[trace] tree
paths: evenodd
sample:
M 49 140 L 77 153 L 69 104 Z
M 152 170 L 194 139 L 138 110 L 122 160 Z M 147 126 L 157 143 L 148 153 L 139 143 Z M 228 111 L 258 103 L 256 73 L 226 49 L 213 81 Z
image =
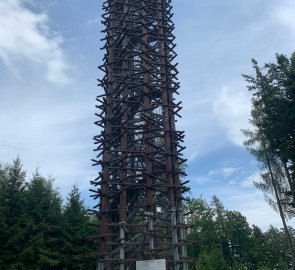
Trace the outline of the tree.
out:
M 252 252 L 251 251 L 254 246 L 252 235 L 252 230 L 249 226 L 245 217 L 238 212 L 225 210 L 223 205 L 218 198 L 214 196 L 211 203 L 211 208 L 203 198 L 189 200 L 186 206 L 186 210 L 190 213 L 188 220 L 189 225 L 191 225 L 188 235 L 188 239 L 194 241 L 194 243 L 189 249 L 189 255 L 195 258 L 195 262 L 191 265 L 191 269 L 222 269 L 215 266 L 219 264 L 226 269 L 242 269 L 246 267 L 249 269 L 254 269 L 258 264 L 255 260 Z M 219 262 L 216 264 L 213 262 Z
M 214 212 L 203 198 L 196 199 L 192 198 L 187 203 L 185 207 L 186 211 L 190 213 L 188 217 L 188 222 L 191 226 L 187 238 L 190 240 L 195 241 L 193 245 L 189 247 L 188 252 L 189 255 L 197 259 L 201 254 L 214 248 L 219 245 L 217 232 L 215 227 L 214 218 Z
M 248 83 L 248 89 L 253 92 L 251 118 L 250 122 L 255 129 L 252 131 L 243 131 L 248 139 L 244 142 L 246 147 L 257 159 L 260 163 L 261 169 L 262 182 L 256 184 L 257 187 L 263 191 L 267 200 L 280 214 L 283 224 L 285 233 L 293 258 L 293 265 L 295 268 L 295 250 L 286 223 L 286 219 L 287 213 L 290 217 L 294 212 L 295 200 L 295 182 L 293 169 L 294 167 L 294 158 L 295 142 L 294 133 L 295 101 L 294 97 L 295 69 L 295 56 L 293 54 L 290 60 L 284 55 L 277 55 L 277 63 L 265 64 L 261 70 L 256 60 L 252 60 L 255 76 L 243 75 Z M 264 69 L 267 72 L 263 73 Z
M 275 269 L 290 269 L 288 268 L 292 263 L 292 256 L 288 247 L 288 244 L 286 244 L 285 236 L 284 231 L 281 230 L 272 226 L 264 233 L 266 241 L 265 244 L 266 244 L 265 248 L 266 252 L 265 255 L 266 265 L 272 269 L 274 267 L 278 267 Z M 284 268 L 284 265 L 288 267 Z
M 68 197 L 65 207 L 63 209 L 61 196 L 58 191 L 54 186 L 53 179 L 44 177 L 36 170 L 29 182 L 26 181 L 26 174 L 22 167 L 22 163 L 18 157 L 12 164 L 4 165 L 0 164 L 0 269 L 23 270 L 33 269 L 37 270 L 82 269 L 86 270 L 95 269 L 95 260 L 88 255 L 96 250 L 94 244 L 87 241 L 87 237 L 95 235 L 94 229 L 88 223 L 93 222 L 87 213 L 84 203 L 81 199 L 78 187 L 74 186 Z
M 251 230 L 245 217 L 240 213 L 236 211 L 226 211 L 225 216 L 225 233 L 227 236 L 227 248 L 229 252 L 228 260 L 231 266 L 239 265 L 243 265 L 248 267 L 248 268 L 252 267 L 250 258 L 249 253 L 252 247 L 251 242 Z
M 194 269 L 201 270 L 228 270 L 229 268 L 228 264 L 225 261 L 222 257 L 222 254 L 220 254 L 220 250 L 218 249 L 212 249 L 212 250 L 205 252 L 201 253 L 200 257 L 194 268 Z
M 216 232 L 219 244 L 219 246 L 222 256 L 222 258 L 226 257 L 229 258 L 228 239 L 228 237 L 226 231 L 226 227 L 225 216 L 226 212 L 222 203 L 218 198 L 214 195 L 211 202 L 211 205 L 215 215 Z
M 265 234 L 259 227 L 255 226 L 250 227 L 245 217 L 240 212 L 226 210 L 218 198 L 214 196 L 210 205 L 202 198 L 196 199 L 190 199 L 186 204 L 185 209 L 188 214 L 188 223 L 191 227 L 188 232 L 188 239 L 194 241 L 193 245 L 189 247 L 189 254 L 194 260 L 190 267 L 191 270 L 209 269 L 215 270 L 226 269 L 234 269 L 238 270 L 245 269 L 254 270 L 258 269 L 260 270 L 281 269 L 287 265 L 291 265 L 292 259 L 291 253 L 285 238 L 284 234 L 281 230 L 271 227 Z M 295 231 L 291 229 L 292 235 L 291 235 L 294 240 Z
M 251 238 L 252 246 L 249 252 L 252 264 L 259 269 L 263 270 L 265 266 L 266 268 L 268 264 L 268 252 L 266 244 L 267 244 L 267 239 L 265 235 L 261 229 L 257 226 L 253 225 L 252 227 L 251 234 Z
M 26 200 L 27 222 L 26 226 L 24 229 L 26 236 L 26 243 L 19 257 L 26 269 L 46 270 L 53 269 L 61 269 L 62 257 L 61 251 L 63 244 L 62 217 L 62 201 L 58 191 L 53 188 L 53 180 L 50 178 L 47 179 L 40 175 L 39 171 L 36 171 L 28 185 L 28 189 L 26 193 Z
M 93 269 L 95 266 L 95 262 L 90 258 L 89 253 L 96 248 L 86 239 L 93 234 L 93 236 L 95 232 L 91 230 L 89 223 L 90 222 L 90 218 L 84 205 L 84 203 L 81 199 L 79 189 L 75 184 L 67 197 L 66 207 L 65 205 L 63 216 L 64 215 L 65 244 L 63 249 L 65 265 L 66 269 Z
M 0 170 L 0 187 L 1 189 L 0 194 L 1 198 L 0 213 L 3 219 L 1 221 L 3 227 L 2 228 L 0 248 L 0 263 L 1 261 L 0 269 L 15 269 L 21 265 L 18 260 L 19 254 L 21 253 L 24 241 L 24 233 L 23 228 L 25 227 L 26 219 L 26 215 L 24 205 L 24 196 L 26 188 L 25 177 L 26 173 L 22 168 L 22 164 L 20 158 L 16 158 L 11 165 L 2 166 Z
M 6 172 L 6 167 L 5 169 L 1 163 L 0 166 L 0 255 L 4 250 L 4 244 L 6 236 L 7 227 L 5 219 L 5 214 L 4 195 L 4 184 L 7 173 Z M 1 265 L 4 265 L 5 263 L 4 258 L 1 254 L 0 256 L 0 269 L 2 269 Z
M 255 72 L 255 76 L 243 75 L 248 83 L 248 89 L 253 92 L 252 103 L 252 117 L 251 122 L 256 129 L 260 134 L 259 139 L 264 139 L 264 144 L 277 160 L 282 168 L 285 177 L 288 184 L 288 190 L 283 194 L 289 198 L 288 205 L 294 208 L 295 204 L 295 179 L 294 175 L 295 153 L 295 123 L 294 125 L 295 117 L 295 54 L 293 54 L 289 60 L 286 56 L 277 54 L 276 59 L 276 63 L 265 64 L 263 68 L 259 67 L 257 61 L 253 59 L 252 61 Z

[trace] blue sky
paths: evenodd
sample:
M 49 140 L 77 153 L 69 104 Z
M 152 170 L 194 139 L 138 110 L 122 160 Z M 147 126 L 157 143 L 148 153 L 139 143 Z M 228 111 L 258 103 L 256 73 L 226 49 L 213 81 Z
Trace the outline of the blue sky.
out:
M 86 201 L 90 204 L 88 197 L 89 182 L 97 173 L 97 168 L 91 166 L 91 160 L 94 156 L 92 137 L 99 132 L 94 125 L 95 97 L 103 91 L 96 86 L 96 79 L 102 75 L 96 68 L 102 62 L 103 52 L 99 49 L 103 44 L 99 41 L 102 38 L 100 20 L 102 1 L 87 0 L 1 0 L 0 8 L 0 162 L 10 162 L 19 154 L 29 175 L 38 166 L 44 175 L 52 175 L 64 196 L 74 183 L 78 184 Z M 244 139 L 240 129 L 249 127 L 248 121 L 251 104 L 249 95 L 241 74 L 248 74 L 252 73 L 250 59 L 255 58 L 260 63 L 274 61 L 275 53 L 291 54 L 295 47 L 295 2 L 291 0 L 223 0 L 173 0 L 173 7 L 176 37 L 181 87 L 179 99 L 183 101 L 182 119 L 178 121 L 178 129 L 186 131 L 186 153 L 188 178 L 191 182 L 192 196 L 202 196 L 209 200 L 215 194 L 222 200 L 227 208 L 240 211 L 247 217 L 250 224 L 254 223 L 265 229 L 271 223 L 277 226 L 282 226 L 278 214 L 274 213 L 264 201 L 261 193 L 255 189 L 252 182 L 259 179 L 258 166 L 254 159 L 244 150 L 242 143 Z

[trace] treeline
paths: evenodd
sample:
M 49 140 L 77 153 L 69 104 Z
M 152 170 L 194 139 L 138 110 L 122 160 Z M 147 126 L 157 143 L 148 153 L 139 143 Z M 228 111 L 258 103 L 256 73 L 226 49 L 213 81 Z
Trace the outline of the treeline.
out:
M 23 270 L 78 269 L 95 269 L 95 260 L 89 255 L 95 252 L 95 245 L 86 239 L 96 233 L 94 227 L 89 225 L 92 221 L 88 214 L 84 204 L 80 197 L 80 193 L 78 187 L 74 186 L 68 195 L 64 204 L 58 190 L 54 187 L 52 179 L 43 177 L 37 170 L 28 182 L 26 179 L 26 173 L 23 169 L 20 159 L 16 159 L 12 164 L 4 165 L 0 165 L 0 270 Z
M 37 170 L 27 182 L 25 172 L 22 166 L 20 159 L 16 159 L 12 164 L 0 165 L 0 270 L 39 270 L 64 269 L 95 270 L 95 259 L 92 255 L 96 253 L 95 243 L 87 239 L 96 234 L 96 227 L 92 225 L 98 221 L 88 215 L 84 203 L 81 199 L 78 187 L 74 186 L 63 203 L 60 193 L 55 187 L 52 179 L 43 177 Z M 225 210 L 218 198 L 214 197 L 210 205 L 203 199 L 190 199 L 184 207 L 187 213 L 187 223 L 192 226 L 188 231 L 188 238 L 192 243 L 188 249 L 189 255 L 193 260 L 190 266 L 191 270 L 253 269 L 266 270 L 274 269 L 279 270 L 290 269 L 292 258 L 283 230 L 271 227 L 265 232 L 256 226 L 249 226 L 245 217 L 239 212 Z M 294 242 L 295 231 L 289 227 Z
M 195 243 L 189 251 L 191 256 L 195 258 L 195 262 L 191 265 L 192 269 L 219 269 L 295 269 L 295 251 L 294 238 L 295 232 L 293 228 L 287 226 L 286 220 L 294 218 L 295 212 L 295 52 L 289 57 L 277 53 L 275 63 L 268 63 L 260 67 L 255 59 L 252 60 L 254 75 L 243 75 L 247 83 L 247 88 L 252 94 L 252 106 L 250 122 L 252 126 L 251 130 L 243 130 L 246 139 L 244 143 L 247 149 L 259 161 L 261 180 L 255 183 L 256 187 L 264 193 L 266 201 L 280 214 L 283 226 L 281 230 L 272 227 L 264 233 L 256 226 L 249 226 L 245 218 L 238 212 L 225 210 L 217 198 L 213 198 L 211 205 L 201 199 L 191 199 L 187 206 L 192 212 L 189 218 L 189 223 L 193 226 L 188 235 Z
M 285 270 L 292 269 L 292 256 L 283 230 L 271 226 L 265 233 L 258 227 L 254 225 L 250 226 L 245 217 L 239 212 L 226 210 L 220 201 L 217 197 L 214 197 L 209 205 L 203 198 L 195 199 L 190 199 L 186 205 L 186 211 L 189 213 L 187 217 L 188 223 L 191 227 L 188 232 L 188 238 L 192 243 L 188 249 L 188 254 L 195 261 L 190 264 L 190 270 L 227 270 L 231 269 L 238 270 Z M 295 232 L 292 228 L 288 228 L 292 234 L 292 241 L 295 242 Z

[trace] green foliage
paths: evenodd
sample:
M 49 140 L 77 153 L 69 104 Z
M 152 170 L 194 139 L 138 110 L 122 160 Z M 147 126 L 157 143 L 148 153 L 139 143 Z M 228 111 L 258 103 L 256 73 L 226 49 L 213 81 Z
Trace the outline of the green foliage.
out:
M 95 260 L 89 255 L 97 250 L 93 242 L 87 241 L 88 237 L 97 234 L 93 226 L 88 226 L 89 223 L 97 223 L 88 214 L 77 186 L 73 186 L 67 197 L 64 206 L 58 190 L 54 186 L 53 179 L 43 177 L 37 170 L 29 181 L 25 182 L 25 173 L 18 158 L 11 165 L 0 165 L 0 270 L 72 270 L 76 269 L 89 270 L 95 269 Z M 221 202 L 217 197 L 213 197 L 212 201 L 209 205 L 203 198 L 190 199 L 185 206 L 186 212 L 191 212 L 187 216 L 187 222 L 192 226 L 188 233 L 188 239 L 194 242 L 188 249 L 189 255 L 195 260 L 189 267 L 194 270 L 209 270 L 246 269 L 250 270 L 287 269 L 292 260 L 291 255 L 286 242 L 284 233 L 280 230 L 272 227 L 264 233 L 256 226 L 250 227 L 245 217 L 239 212 L 226 210 Z M 294 241 L 295 231 L 290 229 L 293 241 Z
M 245 217 L 239 212 L 226 210 L 218 198 L 214 196 L 210 205 L 202 198 L 189 200 L 185 207 L 186 210 L 189 214 L 187 220 L 191 228 L 188 234 L 188 239 L 195 242 L 188 249 L 189 256 L 194 257 L 194 261 L 190 266 L 190 270 L 209 269 L 235 269 L 239 270 L 246 269 L 273 269 L 274 266 L 286 265 L 290 264 L 292 260 L 285 237 L 284 233 L 280 230 L 271 227 L 267 232 L 263 233 L 261 229 L 256 226 L 250 227 Z
M 2 226 L 1 225 L 0 262 L 1 262 L 0 269 L 7 269 L 3 266 L 8 265 L 15 267 L 20 264 L 18 262 L 18 257 L 22 249 L 24 241 L 24 230 L 26 219 L 26 214 L 24 205 L 25 203 L 24 197 L 26 185 L 25 178 L 26 173 L 23 171 L 21 162 L 19 158 L 18 158 L 10 165 L 1 166 L 0 171 L 0 187 L 1 189 L 0 194 L 1 198 L 0 215 L 2 216 L 1 220 Z
M 228 264 L 225 261 L 222 257 L 222 256 L 221 252 L 217 249 L 213 249 L 208 252 L 205 252 L 201 254 L 197 263 L 195 267 L 196 270 L 228 270 L 229 268 Z
M 90 218 L 85 207 L 83 202 L 80 197 L 80 193 L 78 187 L 75 185 L 69 194 L 67 198 L 67 202 L 64 211 L 64 216 L 65 240 L 64 251 L 65 257 L 66 269 L 93 269 L 96 263 L 90 258 L 89 253 L 95 250 L 95 246 L 89 241 L 87 241 L 87 237 L 95 234 L 95 231 L 89 226 Z
M 61 197 L 59 193 L 54 187 L 52 179 L 43 177 L 37 170 L 33 175 L 30 181 L 26 182 L 26 173 L 23 171 L 21 162 L 18 157 L 12 164 L 4 165 L 0 165 L 0 270 L 42 270 L 81 269 L 86 270 L 95 269 L 95 263 L 89 254 L 96 250 L 94 246 L 85 239 L 94 233 L 88 223 L 91 219 L 87 214 L 83 201 L 80 198 L 80 194 L 78 188 L 74 187 L 70 193 L 65 207 L 63 207 Z
M 295 250 L 286 222 L 286 218 L 290 218 L 294 216 L 295 201 L 295 139 L 295 71 L 295 54 L 292 55 L 290 59 L 283 55 L 276 55 L 276 63 L 269 63 L 260 68 L 256 60 L 252 60 L 253 67 L 255 71 L 255 76 L 243 75 L 248 84 L 248 89 L 253 93 L 252 98 L 252 107 L 250 123 L 253 125 L 254 130 L 243 131 L 247 138 L 244 144 L 251 154 L 255 156 L 260 163 L 261 169 L 261 181 L 256 183 L 256 187 L 264 193 L 266 200 L 275 210 L 279 212 L 284 228 L 285 235 L 293 258 L 293 268 L 295 264 Z
M 217 238 L 216 232 L 215 225 L 213 221 L 214 214 L 213 209 L 211 209 L 204 199 L 200 198 L 201 199 L 190 199 L 189 203 L 186 205 L 187 211 L 191 213 L 189 217 L 189 223 L 193 225 L 187 238 L 195 241 L 195 244 L 189 248 L 189 255 L 193 257 L 198 257 L 202 250 L 208 251 L 215 247 L 216 245 L 215 239 Z
M 61 259 L 62 255 L 60 251 L 62 246 L 63 233 L 62 228 L 62 201 L 58 192 L 54 188 L 52 179 L 47 179 L 41 176 L 37 170 L 28 185 L 28 188 L 26 192 L 26 200 L 27 221 L 25 230 L 26 234 L 26 243 L 20 255 L 24 264 L 27 268 L 32 267 L 37 267 L 37 269 L 56 269 L 61 263 Z
M 248 139 L 245 144 L 251 153 L 260 161 L 262 165 L 266 163 L 265 158 L 266 153 L 279 178 L 278 182 L 282 199 L 284 205 L 295 208 L 295 172 L 294 168 L 295 164 L 295 67 L 295 52 L 289 60 L 285 55 L 280 54 L 276 55 L 276 63 L 269 63 L 260 68 L 256 60 L 252 60 L 253 67 L 255 71 L 255 76 L 243 75 L 248 85 L 248 89 L 253 93 L 252 98 L 252 117 L 250 122 L 256 130 L 253 131 L 246 131 L 244 132 Z

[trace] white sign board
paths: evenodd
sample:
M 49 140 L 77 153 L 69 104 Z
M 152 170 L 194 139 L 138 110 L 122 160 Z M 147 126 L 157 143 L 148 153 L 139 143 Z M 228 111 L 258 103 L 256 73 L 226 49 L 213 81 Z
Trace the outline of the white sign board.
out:
M 160 259 L 156 260 L 152 260 L 138 261 L 136 263 L 136 270 L 166 270 L 166 260 L 164 259 Z

